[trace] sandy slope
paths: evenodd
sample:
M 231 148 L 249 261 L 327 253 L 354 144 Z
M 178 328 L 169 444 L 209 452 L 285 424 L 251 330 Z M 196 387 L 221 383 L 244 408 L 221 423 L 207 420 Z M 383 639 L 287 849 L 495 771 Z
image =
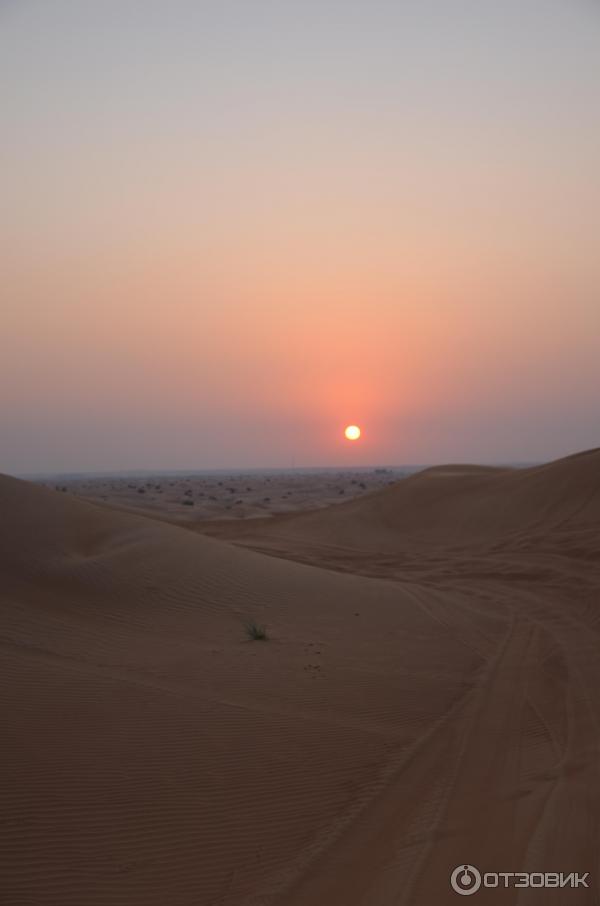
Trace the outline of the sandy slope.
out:
M 449 887 L 448 873 L 463 859 L 489 871 L 590 871 L 590 891 L 479 891 L 472 903 L 589 905 L 599 902 L 600 649 L 599 644 L 600 452 L 591 453 L 521 472 L 460 467 L 430 470 L 377 494 L 324 511 L 238 525 L 239 541 L 263 554 L 153 520 L 121 513 L 9 478 L 0 479 L 0 574 L 3 742 L 1 775 L 0 873 L 5 901 L 11 904 L 213 904 L 220 906 L 382 906 L 463 902 Z M 267 623 L 272 639 L 265 643 L 245 641 L 241 624 L 249 616 Z

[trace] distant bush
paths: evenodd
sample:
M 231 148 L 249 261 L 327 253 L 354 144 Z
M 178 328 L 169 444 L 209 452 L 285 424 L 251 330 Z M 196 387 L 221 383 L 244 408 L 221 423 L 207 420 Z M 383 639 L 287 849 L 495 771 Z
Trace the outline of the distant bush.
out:
M 181 501 L 182 503 L 182 505 L 189 506 L 194 506 L 194 501 L 190 499 L 186 499 Z
M 244 626 L 247 637 L 251 640 L 267 640 L 268 638 L 266 627 L 263 626 L 254 621 L 249 621 Z

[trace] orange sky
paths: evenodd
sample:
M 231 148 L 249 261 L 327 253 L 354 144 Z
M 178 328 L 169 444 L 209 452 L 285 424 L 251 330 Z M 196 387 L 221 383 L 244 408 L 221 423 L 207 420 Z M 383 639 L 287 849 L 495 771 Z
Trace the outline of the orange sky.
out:
M 446 460 L 510 461 L 548 458 L 598 443 L 599 328 L 600 138 L 600 12 L 585 4 L 539 3 L 527 0 L 488 4 L 429 2 L 410 12 L 395 4 L 290 3 L 174 4 L 122 2 L 77 6 L 60 1 L 0 7 L 1 92 L 8 126 L 2 166 L 3 308 L 0 339 L 1 470 L 8 471 L 435 462 Z M 351 421 L 364 427 L 364 438 L 350 448 L 341 433 Z

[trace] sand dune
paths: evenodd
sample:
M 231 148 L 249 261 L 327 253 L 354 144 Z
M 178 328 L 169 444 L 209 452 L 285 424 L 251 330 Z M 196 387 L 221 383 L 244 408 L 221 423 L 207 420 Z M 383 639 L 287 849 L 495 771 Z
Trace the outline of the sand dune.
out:
M 433 906 L 460 901 L 449 885 L 450 871 L 463 860 L 489 871 L 588 871 L 590 890 L 481 890 L 472 902 L 508 904 L 593 904 L 599 902 L 600 690 L 599 628 L 600 452 L 593 451 L 531 470 L 500 470 L 463 466 L 427 470 L 384 490 L 325 510 L 208 526 L 219 538 L 104 507 L 7 477 L 0 478 L 0 575 L 3 733 L 1 785 L 0 870 L 4 900 L 11 904 L 213 904 L 217 906 Z M 246 641 L 242 624 L 251 617 L 268 625 L 269 642 Z
M 221 532 L 215 526 L 214 533 L 249 537 L 266 527 L 273 537 L 291 534 L 297 537 L 317 538 L 360 550 L 396 550 L 408 542 L 411 546 L 420 543 L 453 546 L 460 544 L 494 540 L 512 533 L 527 535 L 536 530 L 548 531 L 564 526 L 595 524 L 600 517 L 600 450 L 593 450 L 541 466 L 519 469 L 461 465 L 444 466 L 429 468 L 361 499 L 349 501 L 324 511 L 281 514 L 268 522 L 231 525 L 224 523 Z

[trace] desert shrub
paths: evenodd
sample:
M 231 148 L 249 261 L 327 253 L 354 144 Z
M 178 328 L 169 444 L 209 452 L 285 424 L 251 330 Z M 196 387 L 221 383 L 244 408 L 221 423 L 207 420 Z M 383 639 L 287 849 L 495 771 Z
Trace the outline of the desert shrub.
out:
M 244 627 L 248 639 L 253 640 L 267 640 L 268 638 L 266 627 L 254 621 L 248 621 Z

